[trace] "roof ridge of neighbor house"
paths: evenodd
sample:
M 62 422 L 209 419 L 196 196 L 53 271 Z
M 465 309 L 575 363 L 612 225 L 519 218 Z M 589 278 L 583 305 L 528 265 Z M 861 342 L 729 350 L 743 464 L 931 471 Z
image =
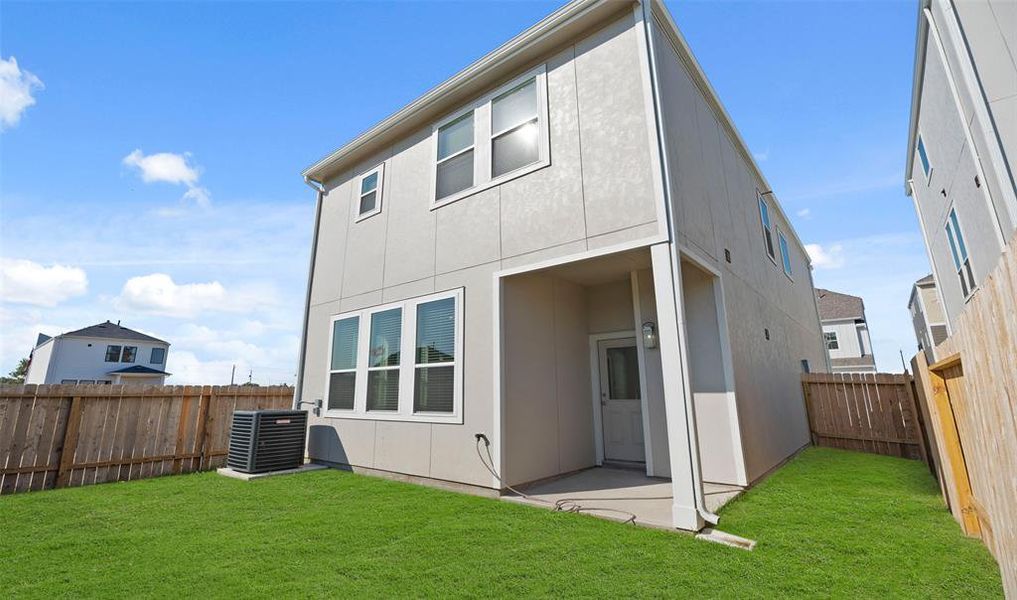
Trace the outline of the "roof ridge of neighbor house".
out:
M 60 338 L 75 337 L 87 337 L 131 340 L 156 342 L 169 345 L 166 341 L 137 331 L 108 320 L 104 322 L 62 334 L 54 337 Z
M 861 297 L 834 291 L 824 288 L 816 288 L 817 303 L 821 320 L 850 319 L 864 319 L 864 302 Z

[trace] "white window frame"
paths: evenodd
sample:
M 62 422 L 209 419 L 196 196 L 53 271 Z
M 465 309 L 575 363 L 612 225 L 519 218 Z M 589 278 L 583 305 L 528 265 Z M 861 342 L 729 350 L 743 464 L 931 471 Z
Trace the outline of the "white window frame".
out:
M 765 196 L 757 190 L 757 211 L 759 216 L 764 249 L 764 254 L 776 265 L 778 264 L 776 258 L 776 248 L 777 242 L 774 238 L 774 233 L 776 228 L 773 222 L 773 217 L 769 203 L 766 202 Z M 763 217 L 763 209 L 765 205 L 767 219 L 771 222 L 768 227 Z M 767 244 L 767 232 L 770 232 L 770 245 Z
M 966 283 L 967 293 L 964 292 L 965 285 L 961 283 L 961 291 L 965 302 L 969 300 L 978 288 L 975 278 L 973 265 L 970 258 L 970 254 L 967 249 L 967 245 L 960 222 L 960 218 L 956 211 L 956 206 L 951 206 L 947 213 L 943 228 L 946 235 L 951 254 L 950 258 L 955 266 L 954 272 Z M 966 277 L 970 273 L 970 278 Z M 961 252 L 963 249 L 963 257 Z
M 431 211 L 550 165 L 550 152 L 546 70 L 546 64 L 541 64 L 506 83 L 467 106 L 461 108 L 441 119 L 432 128 L 432 140 L 430 185 Z M 492 132 L 492 100 L 523 83 L 531 78 L 535 80 L 538 106 L 538 161 L 496 177 L 492 177 L 493 139 L 499 132 Z M 473 111 L 474 133 L 474 164 L 473 186 L 437 200 L 438 132 L 442 127 Z M 446 161 L 470 149 L 466 148 L 441 160 Z
M 781 258 L 780 266 L 787 278 L 793 282 L 794 281 L 793 272 L 791 265 L 790 246 L 784 233 L 780 227 L 774 227 L 777 234 L 777 243 Z
M 359 222 L 378 214 L 382 211 L 382 206 L 384 182 L 384 172 L 385 162 L 382 163 L 363 173 L 356 179 L 355 196 L 355 206 L 353 211 L 354 217 L 354 223 Z M 376 190 L 376 201 L 375 208 L 371 210 L 361 214 L 360 211 L 361 202 L 363 198 L 362 187 L 363 180 L 375 173 L 378 174 Z
M 840 350 L 839 343 L 839 339 L 836 331 L 831 331 L 829 332 L 823 332 L 825 346 L 828 351 L 835 350 Z M 830 344 L 831 340 L 837 347 L 835 348 L 830 348 Z M 832 336 L 832 339 L 827 337 L 828 336 Z
M 464 292 L 463 287 L 450 290 L 335 315 L 330 318 L 325 374 L 324 418 L 463 424 L 463 374 L 464 337 L 463 324 L 464 308 L 463 304 Z M 414 412 L 414 396 L 416 369 L 416 350 L 417 310 L 418 305 L 448 298 L 455 298 L 455 360 L 451 363 L 441 363 L 445 366 L 454 365 L 453 411 L 449 413 Z M 399 390 L 397 411 L 367 411 L 367 374 L 369 369 L 370 327 L 371 315 L 395 308 L 402 308 Z M 331 369 L 331 359 L 335 322 L 349 317 L 359 317 L 354 408 L 350 410 L 327 408 Z
M 931 184 L 931 177 L 934 169 L 932 161 L 928 151 L 928 146 L 924 142 L 923 136 L 919 131 L 917 138 L 915 148 L 915 154 L 919 164 L 920 168 L 925 176 L 927 185 Z M 928 163 L 928 170 L 926 171 L 924 162 L 922 159 L 919 148 L 923 148 L 924 150 L 926 160 Z
M 371 322 L 367 323 L 366 350 L 367 354 L 364 375 L 364 388 L 365 392 L 364 401 L 364 410 L 372 415 L 381 414 L 391 414 L 396 411 L 381 409 L 370 410 L 366 404 L 367 400 L 366 391 L 369 386 L 370 373 L 384 371 L 395 371 L 400 372 L 398 379 L 398 390 L 399 394 L 398 403 L 401 408 L 405 386 L 402 373 L 406 344 L 404 327 L 406 326 L 406 314 L 402 303 L 387 304 L 387 308 L 370 309 L 367 317 Z M 396 309 L 400 310 L 400 328 L 399 333 L 400 341 L 399 365 L 384 365 L 372 366 L 370 359 L 371 332 L 374 314 Z M 358 347 L 358 370 L 359 368 L 359 351 Z

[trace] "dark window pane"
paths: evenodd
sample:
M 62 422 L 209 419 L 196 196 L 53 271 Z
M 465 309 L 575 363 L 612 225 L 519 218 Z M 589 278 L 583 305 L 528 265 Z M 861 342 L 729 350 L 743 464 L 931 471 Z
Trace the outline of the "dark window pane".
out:
M 120 357 L 121 350 L 121 346 L 117 345 L 108 345 L 107 348 L 105 359 L 106 362 L 118 362 Z
M 608 348 L 606 352 L 607 359 L 609 399 L 636 399 L 640 398 L 638 359 L 637 349 L 633 345 L 628 347 Z
M 153 364 L 163 364 L 165 357 L 165 348 L 152 348 L 151 352 L 150 363 Z
M 473 149 L 437 165 L 437 181 L 436 198 L 440 199 L 473 186 L 474 167 L 473 162 Z
M 346 372 L 344 373 L 331 373 L 329 384 L 327 409 L 337 409 L 352 410 L 354 406 L 354 397 L 356 372 Z
M 333 325 L 332 356 L 330 369 L 335 370 L 356 368 L 356 362 L 359 322 L 359 317 L 353 317 L 335 321 Z
M 131 347 L 127 346 L 123 348 L 121 362 L 127 363 L 131 363 L 135 362 L 137 351 L 137 347 Z
M 397 308 L 372 314 L 371 319 L 371 327 L 369 367 L 388 366 L 394 366 L 399 364 L 401 337 L 401 309 Z
M 417 367 L 414 388 L 414 412 L 436 412 L 449 413 L 453 412 L 454 398 L 454 366 L 444 366 L 442 367 Z
M 398 395 L 399 369 L 387 369 L 389 370 L 369 371 L 368 376 L 367 411 L 398 411 Z
M 378 173 L 377 171 L 363 178 L 361 184 L 361 194 L 364 194 L 370 191 L 374 191 L 377 187 L 378 177 Z
M 536 162 L 539 158 L 538 143 L 538 126 L 536 121 L 532 121 L 498 137 L 493 140 L 492 157 L 492 177 L 496 177 Z
M 471 112 L 440 128 L 438 135 L 438 161 L 473 145 L 474 137 L 473 112 Z
M 417 308 L 416 357 L 416 364 L 452 362 L 455 358 L 455 298 L 446 298 L 439 300 L 420 304 Z
M 376 208 L 377 192 L 372 190 L 371 192 L 361 197 L 360 201 L 359 214 L 362 215 L 372 211 Z
M 764 229 L 764 234 L 767 254 L 772 257 L 774 256 L 774 249 L 773 245 L 772 234 L 769 229 Z

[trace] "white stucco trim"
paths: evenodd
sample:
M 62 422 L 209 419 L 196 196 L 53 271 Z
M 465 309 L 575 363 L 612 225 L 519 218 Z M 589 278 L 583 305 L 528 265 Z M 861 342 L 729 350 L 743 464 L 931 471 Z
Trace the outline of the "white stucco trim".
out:
M 653 458 L 652 430 L 650 426 L 649 415 L 649 392 L 646 369 L 646 353 L 642 333 L 643 315 L 642 317 L 641 296 L 637 271 L 630 271 L 630 278 L 631 291 L 632 295 L 634 324 L 639 372 L 641 411 L 641 416 L 644 438 L 644 452 L 646 471 L 647 476 L 651 476 L 655 473 Z

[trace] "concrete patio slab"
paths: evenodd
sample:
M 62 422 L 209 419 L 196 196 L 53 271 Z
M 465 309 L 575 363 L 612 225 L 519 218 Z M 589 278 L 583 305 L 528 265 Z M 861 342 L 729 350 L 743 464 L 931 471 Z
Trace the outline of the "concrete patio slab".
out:
M 672 529 L 671 507 L 672 503 L 671 480 L 647 477 L 642 471 L 607 467 L 596 467 L 550 481 L 536 483 L 521 489 L 529 498 L 511 494 L 503 496 L 504 500 L 552 509 L 557 505 L 562 506 L 562 510 L 574 510 L 602 518 L 619 521 L 627 521 L 633 518 L 636 524 L 650 527 Z M 706 483 L 703 488 L 708 510 L 715 511 L 741 493 L 743 488 L 730 485 Z
M 245 473 L 237 471 L 227 467 L 217 469 L 217 473 L 224 476 L 232 478 L 246 481 L 268 477 L 295 474 L 312 471 L 327 469 L 326 465 L 308 463 L 294 469 L 290 469 L 260 473 Z

